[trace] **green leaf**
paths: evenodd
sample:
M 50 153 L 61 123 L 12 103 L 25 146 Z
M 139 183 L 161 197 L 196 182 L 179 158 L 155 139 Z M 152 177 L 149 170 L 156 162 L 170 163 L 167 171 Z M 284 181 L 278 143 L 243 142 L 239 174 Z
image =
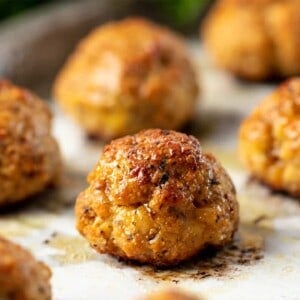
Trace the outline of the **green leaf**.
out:
M 173 23 L 179 26 L 185 25 L 195 20 L 199 15 L 202 10 L 211 0 L 156 0 L 159 7 L 165 13 L 169 20 L 172 20 Z

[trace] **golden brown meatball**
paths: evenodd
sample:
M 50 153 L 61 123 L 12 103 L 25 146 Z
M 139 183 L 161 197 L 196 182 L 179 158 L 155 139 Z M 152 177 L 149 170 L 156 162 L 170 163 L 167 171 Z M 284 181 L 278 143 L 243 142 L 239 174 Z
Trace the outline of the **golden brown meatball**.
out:
M 51 271 L 45 264 L 37 261 L 28 251 L 17 245 L 1 237 L 0 238 L 0 299 L 7 300 L 47 300 L 51 299 L 51 288 L 50 283 Z
M 192 117 L 198 90 L 195 75 L 188 57 L 187 50 L 182 39 L 174 33 L 165 28 L 142 19 L 135 19 L 131 18 L 101 26 L 88 35 L 79 45 L 59 74 L 55 84 L 54 91 L 56 98 L 63 109 L 76 119 L 89 134 L 107 139 L 134 133 L 144 128 L 157 127 L 171 129 L 179 128 Z
M 276 190 L 283 190 L 295 196 L 300 196 L 300 78 L 295 78 L 289 80 L 284 83 L 261 103 L 247 119 L 241 125 L 239 136 L 239 151 L 240 157 L 245 166 L 258 178 Z
M 107 145 L 95 168 L 88 177 L 89 187 L 79 195 L 76 205 L 77 227 L 80 232 L 98 252 L 111 254 L 123 258 L 160 266 L 177 264 L 196 255 L 207 245 L 222 246 L 230 241 L 237 227 L 238 219 L 238 207 L 233 184 L 226 172 L 211 154 L 203 153 L 200 144 L 196 138 L 172 131 L 152 129 L 118 139 Z
M 177 290 L 164 290 L 166 291 L 162 291 L 154 293 L 153 293 L 145 297 L 144 300 L 200 300 L 200 298 L 193 295 L 188 294 Z
M 20 201 L 42 190 L 48 185 L 56 181 L 60 171 L 60 159 L 59 150 L 56 142 L 50 134 L 51 113 L 47 105 L 36 96 L 28 91 L 18 87 L 7 81 L 0 80 L 0 206 Z
M 214 59 L 219 66 L 224 68 L 239 76 L 253 80 L 258 80 L 267 79 L 271 77 L 285 77 L 300 74 L 300 0 L 295 0 L 219 0 L 215 5 L 204 23 L 202 35 L 204 43 Z

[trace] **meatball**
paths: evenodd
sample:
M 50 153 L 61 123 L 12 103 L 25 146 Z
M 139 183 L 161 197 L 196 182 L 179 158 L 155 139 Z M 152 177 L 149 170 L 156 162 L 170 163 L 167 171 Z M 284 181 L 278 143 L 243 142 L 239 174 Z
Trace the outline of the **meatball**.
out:
M 91 246 L 101 253 L 108 253 L 124 259 L 133 260 L 158 266 L 169 266 L 191 258 L 208 245 L 219 247 L 231 241 L 238 224 L 238 206 L 233 184 L 226 172 L 211 154 L 203 152 L 197 138 L 173 131 L 150 129 L 131 136 L 127 136 L 113 141 L 105 147 L 97 165 L 88 177 L 89 187 L 79 195 L 76 204 L 77 227 L 80 233 L 87 238 Z
M 153 293 L 144 298 L 146 300 L 199 300 L 201 299 L 193 295 L 187 294 L 183 292 L 176 290 L 165 290 L 159 292 Z
M 256 177 L 276 190 L 284 191 L 296 196 L 300 197 L 300 77 L 288 80 L 263 101 L 241 125 L 239 135 L 239 152 L 241 160 L 244 164 L 252 173 Z
M 83 40 L 69 59 L 58 76 L 54 88 L 54 93 L 59 104 L 67 112 L 92 136 L 110 139 L 134 133 L 142 129 L 156 127 L 167 129 L 178 129 L 193 117 L 198 90 L 195 75 L 188 56 L 187 50 L 181 37 L 167 29 L 142 19 L 129 18 L 124 20 L 103 25 L 96 29 Z
M 36 193 L 41 191 L 47 186 L 56 182 L 60 171 L 60 156 L 58 146 L 54 138 L 50 135 L 51 115 L 50 111 L 46 104 L 37 97 L 28 91 L 16 86 L 9 82 L 4 80 L 0 80 L 0 206 L 18 202 Z
M 51 288 L 50 283 L 51 271 L 44 263 L 36 261 L 36 260 L 28 251 L 17 245 L 1 237 L 0 238 L 0 299 L 7 300 L 51 300 Z
M 273 77 L 286 77 L 300 74 L 300 0 L 288 0 L 284 1 L 272 0 L 219 0 L 215 5 L 210 13 L 204 22 L 202 35 L 205 45 L 218 65 L 238 76 L 253 80 L 264 80 Z

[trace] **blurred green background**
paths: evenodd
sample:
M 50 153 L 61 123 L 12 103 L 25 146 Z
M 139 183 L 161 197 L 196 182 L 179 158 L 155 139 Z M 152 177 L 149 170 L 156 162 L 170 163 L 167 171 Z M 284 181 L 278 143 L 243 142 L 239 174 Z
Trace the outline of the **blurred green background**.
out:
M 51 2 L 51 0 L 0 0 L 0 20 L 2 20 L 11 16 L 22 13 L 24 10 L 29 9 L 33 7 L 47 2 Z
M 137 12 L 145 15 L 149 14 L 150 17 L 153 17 L 171 24 L 176 27 L 181 28 L 191 27 L 195 22 L 199 20 L 205 9 L 212 0 L 141 0 L 137 0 L 133 2 Z M 0 21 L 12 16 L 18 15 L 27 10 L 46 3 L 58 1 L 56 0 L 0 0 Z

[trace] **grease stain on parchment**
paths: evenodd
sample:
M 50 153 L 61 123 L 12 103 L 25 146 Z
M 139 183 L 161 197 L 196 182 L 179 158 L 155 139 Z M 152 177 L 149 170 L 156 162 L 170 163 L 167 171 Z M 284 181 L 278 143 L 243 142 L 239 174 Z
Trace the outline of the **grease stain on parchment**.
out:
M 45 240 L 44 243 L 55 249 L 59 250 L 60 253 L 53 256 L 54 259 L 62 265 L 76 264 L 91 260 L 95 258 L 96 254 L 89 245 L 82 237 L 78 236 L 71 236 L 54 232 L 50 238 Z
M 167 269 L 135 264 L 121 261 L 125 266 L 129 265 L 141 273 L 141 275 L 156 281 L 168 281 L 176 283 L 184 279 L 200 280 L 211 277 L 218 278 L 226 277 L 227 278 L 233 278 L 239 274 L 242 267 L 245 266 L 249 266 L 259 262 L 264 256 L 264 237 L 260 234 L 246 228 L 241 228 L 235 238 L 233 242 L 218 251 L 213 249 L 209 249 L 193 259 L 187 262 L 172 268 Z M 140 280 L 144 279 L 140 276 Z
M 18 215 L 3 216 L 0 220 L 0 235 L 10 238 L 15 237 L 21 237 L 29 235 L 32 231 L 36 230 L 40 230 L 46 227 L 49 222 L 49 217 L 44 215 L 38 214 L 16 214 Z

